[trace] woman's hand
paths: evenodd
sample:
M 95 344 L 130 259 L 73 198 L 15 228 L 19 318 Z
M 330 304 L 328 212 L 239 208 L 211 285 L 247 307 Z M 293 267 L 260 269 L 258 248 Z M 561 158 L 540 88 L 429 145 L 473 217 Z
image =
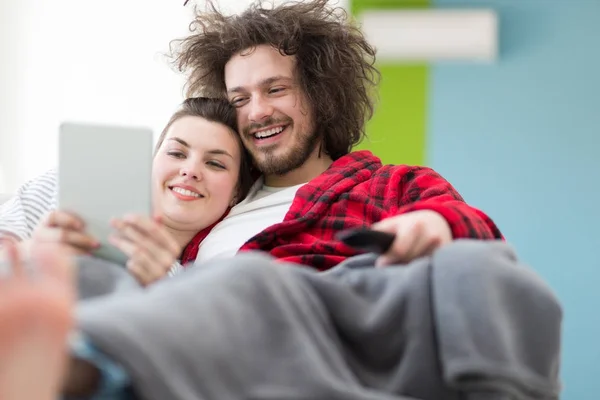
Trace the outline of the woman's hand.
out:
M 142 285 L 146 286 L 166 276 L 182 250 L 176 241 L 158 220 L 138 215 L 128 215 L 124 217 L 111 220 L 111 225 L 117 232 L 109 237 L 109 241 L 128 256 L 127 268 Z
M 100 246 L 100 242 L 87 233 L 84 221 L 75 214 L 60 210 L 55 210 L 50 213 L 41 223 L 33 233 L 32 238 L 33 242 L 52 242 L 64 245 L 72 252 L 79 255 L 84 254 L 89 254 Z

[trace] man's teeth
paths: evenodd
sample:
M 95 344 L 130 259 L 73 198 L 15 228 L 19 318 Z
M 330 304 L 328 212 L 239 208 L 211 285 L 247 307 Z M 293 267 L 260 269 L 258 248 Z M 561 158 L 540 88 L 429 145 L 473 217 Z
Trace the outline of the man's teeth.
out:
M 255 138 L 260 139 L 266 138 L 280 133 L 283 131 L 285 127 L 275 127 L 277 128 L 272 128 L 268 130 L 257 132 L 254 134 Z
M 176 192 L 185 196 L 196 197 L 198 198 L 203 197 L 200 194 L 193 192 L 192 191 L 177 187 L 175 187 L 172 189 L 175 193 Z

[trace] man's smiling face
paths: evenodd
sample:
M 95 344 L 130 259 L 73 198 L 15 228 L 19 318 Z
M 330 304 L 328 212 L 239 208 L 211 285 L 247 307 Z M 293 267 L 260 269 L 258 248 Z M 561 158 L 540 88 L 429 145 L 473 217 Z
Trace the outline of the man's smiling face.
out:
M 270 45 L 261 45 L 251 49 L 245 50 L 233 56 L 225 66 L 225 80 L 228 98 L 232 105 L 236 107 L 238 128 L 243 142 L 255 161 L 257 167 L 266 175 L 283 175 L 300 167 L 312 157 L 316 157 L 315 149 L 319 142 L 319 138 L 315 128 L 313 113 L 305 94 L 297 80 L 295 56 L 286 56 Z

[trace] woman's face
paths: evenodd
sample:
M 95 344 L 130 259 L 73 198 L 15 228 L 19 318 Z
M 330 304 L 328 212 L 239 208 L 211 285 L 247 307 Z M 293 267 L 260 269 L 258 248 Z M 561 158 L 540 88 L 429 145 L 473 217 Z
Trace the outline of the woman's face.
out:
M 237 189 L 241 159 L 241 149 L 233 131 L 224 124 L 208 121 L 203 118 L 194 116 L 184 116 L 175 121 L 169 128 L 155 156 L 153 163 L 153 197 L 155 213 L 161 216 L 164 224 L 172 229 L 184 231 L 199 231 L 209 226 L 218 220 L 232 203 Z

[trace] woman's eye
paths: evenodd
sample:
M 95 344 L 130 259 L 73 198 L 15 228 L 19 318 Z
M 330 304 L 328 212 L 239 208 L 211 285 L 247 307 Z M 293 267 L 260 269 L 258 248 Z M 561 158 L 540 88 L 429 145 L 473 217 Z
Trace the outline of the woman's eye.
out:
M 224 168 L 226 167 L 221 164 L 217 162 L 211 161 L 210 160 L 207 164 L 214 167 L 221 169 L 226 169 Z
M 167 155 L 172 157 L 174 158 L 181 159 L 185 158 L 185 154 L 181 152 L 177 151 L 171 151 L 167 152 Z

